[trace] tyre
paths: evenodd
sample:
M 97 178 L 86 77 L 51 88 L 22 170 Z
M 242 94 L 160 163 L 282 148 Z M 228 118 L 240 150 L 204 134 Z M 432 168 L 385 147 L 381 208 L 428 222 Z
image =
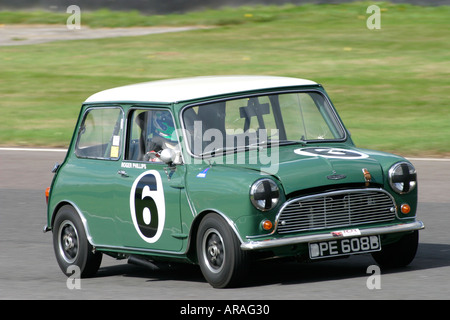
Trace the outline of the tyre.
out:
M 408 234 L 404 236 L 398 241 L 392 244 L 387 245 L 383 247 L 381 251 L 372 253 L 372 255 L 376 262 L 382 267 L 387 267 L 391 268 L 402 267 L 406 266 L 412 262 L 415 257 L 417 251 L 419 238 L 417 230 L 412 233 Z
M 69 266 L 78 266 L 81 278 L 91 277 L 96 273 L 100 266 L 102 258 L 102 254 L 98 252 L 93 253 L 93 249 L 87 239 L 84 227 L 79 216 L 72 206 L 67 205 L 60 208 L 56 216 L 53 228 L 53 245 L 57 261 L 62 271 L 69 277 L 72 273 L 68 271 Z
M 239 285 L 248 270 L 248 261 L 247 254 L 240 249 L 240 243 L 236 236 L 224 219 L 215 214 L 209 214 L 200 223 L 197 235 L 197 254 L 200 267 L 204 277 L 213 287 L 218 288 L 233 287 Z

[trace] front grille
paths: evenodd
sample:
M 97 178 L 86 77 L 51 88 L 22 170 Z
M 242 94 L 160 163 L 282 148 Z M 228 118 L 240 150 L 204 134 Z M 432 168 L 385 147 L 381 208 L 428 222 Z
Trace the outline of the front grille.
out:
M 289 201 L 284 205 L 277 217 L 277 231 L 281 234 L 310 230 L 322 229 L 340 227 L 349 227 L 363 224 L 392 221 L 396 215 L 396 208 L 392 197 L 386 192 L 380 189 L 362 189 L 357 190 L 348 190 L 331 192 L 297 198 Z

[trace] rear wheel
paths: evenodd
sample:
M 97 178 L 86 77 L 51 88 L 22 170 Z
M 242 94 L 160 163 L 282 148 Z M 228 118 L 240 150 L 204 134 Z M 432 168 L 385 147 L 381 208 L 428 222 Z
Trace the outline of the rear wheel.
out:
M 383 267 L 403 267 L 411 263 L 415 257 L 417 251 L 419 238 L 417 230 L 413 232 L 404 236 L 398 241 L 392 244 L 387 245 L 383 247 L 381 251 L 372 253 L 373 257 L 378 264 Z
M 205 278 L 213 287 L 218 288 L 237 286 L 247 272 L 248 266 L 247 254 L 240 249 L 240 243 L 236 236 L 224 219 L 215 214 L 209 214 L 204 218 L 200 224 L 197 236 L 197 252 L 199 264 L 202 272 Z
M 56 216 L 53 229 L 53 245 L 57 261 L 63 273 L 69 275 L 73 274 L 67 269 L 71 266 L 77 266 L 80 271 L 80 276 L 83 278 L 92 276 L 96 273 L 101 263 L 102 258 L 102 254 L 98 252 L 93 253 L 93 249 L 87 239 L 84 227 L 78 215 L 72 206 L 67 205 L 60 208 Z

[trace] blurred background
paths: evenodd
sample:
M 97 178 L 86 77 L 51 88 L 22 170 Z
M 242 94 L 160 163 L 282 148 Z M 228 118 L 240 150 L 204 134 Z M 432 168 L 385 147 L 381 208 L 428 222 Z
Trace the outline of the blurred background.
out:
M 138 10 L 142 12 L 154 14 L 181 13 L 194 10 L 213 9 L 218 9 L 225 6 L 235 7 L 253 5 L 276 5 L 293 4 L 297 5 L 309 3 L 322 4 L 337 4 L 345 2 L 351 2 L 351 0 L 192 0 L 188 1 L 184 0 L 173 0 L 169 1 L 151 0 L 128 0 L 126 1 L 120 0 L 22 0 L 2 0 L 0 4 L 0 9 L 43 9 L 60 11 L 64 11 L 70 5 L 77 5 L 87 10 L 93 10 L 107 8 L 113 10 Z M 407 3 L 419 5 L 443 5 L 448 4 L 448 0 L 392 0 L 391 3 Z
M 392 152 L 406 156 L 450 157 L 450 110 L 448 95 L 450 91 L 450 4 L 448 0 L 331 1 L 273 0 L 194 0 L 188 1 L 126 0 L 0 0 L 0 146 L 53 147 L 65 148 L 69 145 L 81 103 L 91 94 L 111 87 L 159 79 L 220 74 L 257 74 L 289 76 L 313 80 L 324 85 L 355 142 L 360 147 Z M 80 29 L 74 30 L 66 27 L 72 14 L 66 10 L 72 4 L 80 7 Z M 372 5 L 378 5 L 380 28 L 370 29 L 367 25 L 373 13 L 367 9 Z

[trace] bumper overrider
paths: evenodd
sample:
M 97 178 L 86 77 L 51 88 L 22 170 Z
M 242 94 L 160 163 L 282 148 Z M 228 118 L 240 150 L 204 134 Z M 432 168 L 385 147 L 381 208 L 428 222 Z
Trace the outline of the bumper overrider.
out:
M 262 240 L 251 240 L 241 244 L 241 250 L 257 250 L 266 249 L 284 246 L 331 240 L 344 237 L 334 231 L 332 232 L 326 232 L 317 234 L 297 236 Z M 424 225 L 422 221 L 413 221 L 415 222 L 405 223 L 387 226 L 362 229 L 358 229 L 358 236 L 367 236 L 389 234 L 408 232 L 424 229 Z

